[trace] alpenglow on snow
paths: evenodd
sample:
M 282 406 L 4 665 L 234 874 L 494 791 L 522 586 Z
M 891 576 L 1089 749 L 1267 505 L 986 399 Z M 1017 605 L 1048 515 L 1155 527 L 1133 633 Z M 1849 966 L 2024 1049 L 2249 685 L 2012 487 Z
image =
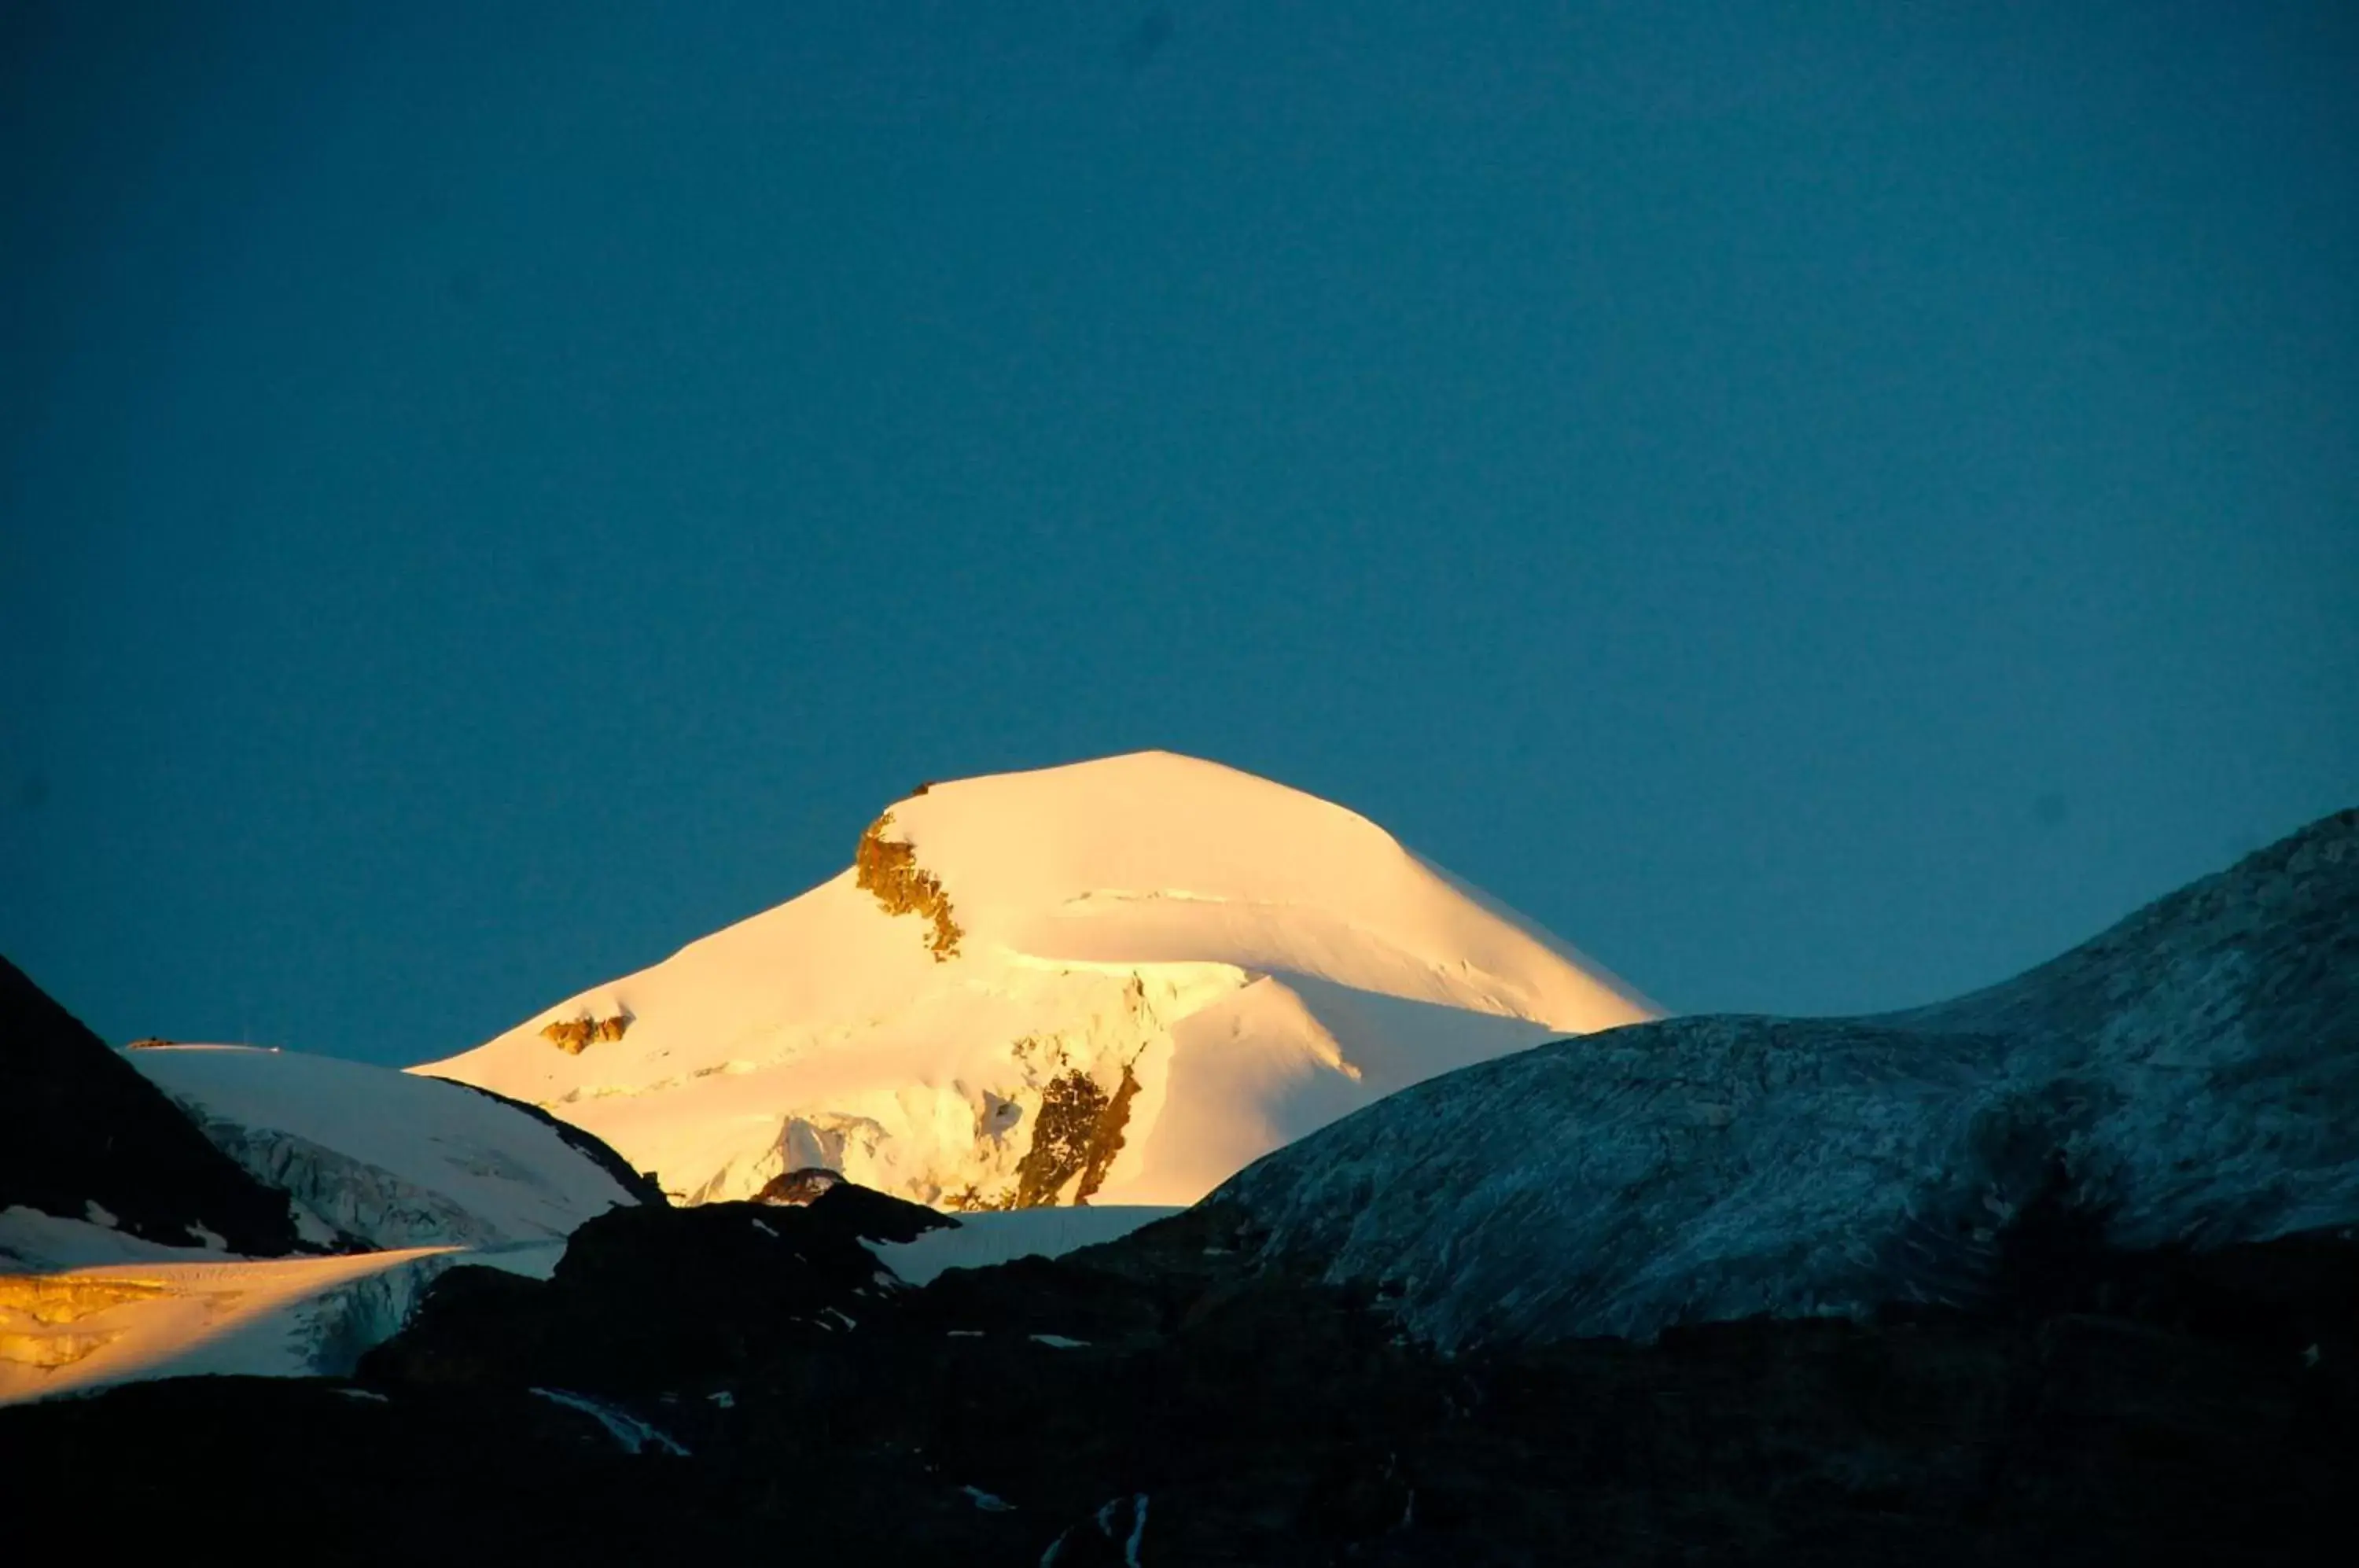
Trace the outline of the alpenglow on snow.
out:
M 1313 796 L 1207 761 L 1153 752 L 924 787 L 868 826 L 851 868 L 798 898 L 705 938 L 655 966 L 580 993 L 471 1052 L 416 1068 L 537 1104 L 595 1134 L 688 1202 L 747 1198 L 793 1171 L 825 1166 L 886 1192 L 954 1209 L 1071 1203 L 1188 1204 L 1259 1156 L 1413 1082 L 1544 1041 L 1655 1018 L 1648 1002 L 1577 952 L 1418 858 L 1370 821 Z

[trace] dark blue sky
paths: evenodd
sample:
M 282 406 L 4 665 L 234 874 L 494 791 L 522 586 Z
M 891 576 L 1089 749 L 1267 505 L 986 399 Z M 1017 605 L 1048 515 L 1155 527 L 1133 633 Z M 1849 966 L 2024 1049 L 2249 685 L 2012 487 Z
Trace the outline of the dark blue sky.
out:
M 1215 757 L 1347 802 L 1683 1009 L 1854 1010 L 1922 1001 L 2004 976 L 2359 793 L 2359 34 L 2347 5 L 0 5 L 0 948 L 109 1037 L 241 1038 L 397 1062 L 443 1054 L 832 875 L 877 808 L 918 781 L 1160 745 Z

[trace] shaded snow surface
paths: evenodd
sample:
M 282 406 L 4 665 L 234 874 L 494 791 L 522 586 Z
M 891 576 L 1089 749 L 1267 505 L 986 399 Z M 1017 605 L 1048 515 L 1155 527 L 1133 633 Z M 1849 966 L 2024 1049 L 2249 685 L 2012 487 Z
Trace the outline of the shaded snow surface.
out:
M 451 1245 L 491 1247 L 561 1239 L 585 1220 L 617 1205 L 637 1202 L 609 1171 L 534 1115 L 456 1084 L 333 1057 L 225 1046 L 176 1046 L 127 1051 L 132 1065 L 186 1109 L 214 1144 L 258 1179 L 289 1194 L 308 1239 L 323 1243 L 342 1236 L 377 1247 Z

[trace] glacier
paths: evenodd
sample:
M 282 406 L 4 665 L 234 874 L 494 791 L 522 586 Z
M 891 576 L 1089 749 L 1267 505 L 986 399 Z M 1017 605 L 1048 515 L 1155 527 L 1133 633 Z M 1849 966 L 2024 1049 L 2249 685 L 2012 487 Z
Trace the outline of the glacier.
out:
M 133 1066 L 181 1106 L 215 1147 L 264 1183 L 289 1195 L 302 1236 L 312 1244 L 397 1248 L 437 1245 L 491 1247 L 561 1239 L 588 1218 L 611 1207 L 642 1201 L 615 1166 L 532 1112 L 466 1087 L 382 1067 L 301 1052 L 225 1046 L 145 1046 L 125 1052 Z

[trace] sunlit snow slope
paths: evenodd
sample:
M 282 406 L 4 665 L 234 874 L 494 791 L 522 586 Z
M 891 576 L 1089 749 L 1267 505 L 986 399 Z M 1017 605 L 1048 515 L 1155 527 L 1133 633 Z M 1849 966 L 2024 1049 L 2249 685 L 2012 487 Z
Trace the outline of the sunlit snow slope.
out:
M 188 1248 L 161 1247 L 132 1241 L 138 1261 L 38 1273 L 0 1272 L 0 1405 L 158 1377 L 210 1376 L 345 1376 L 363 1353 L 396 1333 L 429 1281 L 462 1261 L 542 1279 L 553 1271 L 562 1242 L 526 1243 L 483 1250 L 429 1247 L 339 1256 L 252 1259 Z M 27 1210 L 0 1212 L 0 1240 L 7 1239 Z
M 895 805 L 864 836 L 855 869 L 635 975 L 581 993 L 473 1051 L 418 1069 L 549 1106 L 693 1201 L 749 1197 L 783 1171 L 824 1164 L 884 1192 L 954 1207 L 1051 1203 L 1188 1203 L 1257 1156 L 1409 1083 L 1549 1039 L 1653 1018 L 1646 1001 L 1573 951 L 1428 866 L 1364 818 L 1299 791 L 1206 761 L 1146 752 L 1051 769 L 939 784 Z
M 411 1268 L 439 1250 L 424 1248 L 353 1256 L 257 1260 L 223 1258 L 119 1265 L 44 1276 L 0 1275 L 0 1404 L 153 1377 L 212 1374 L 290 1375 L 312 1370 L 318 1341 L 335 1335 L 334 1320 L 346 1306 L 339 1288 Z

